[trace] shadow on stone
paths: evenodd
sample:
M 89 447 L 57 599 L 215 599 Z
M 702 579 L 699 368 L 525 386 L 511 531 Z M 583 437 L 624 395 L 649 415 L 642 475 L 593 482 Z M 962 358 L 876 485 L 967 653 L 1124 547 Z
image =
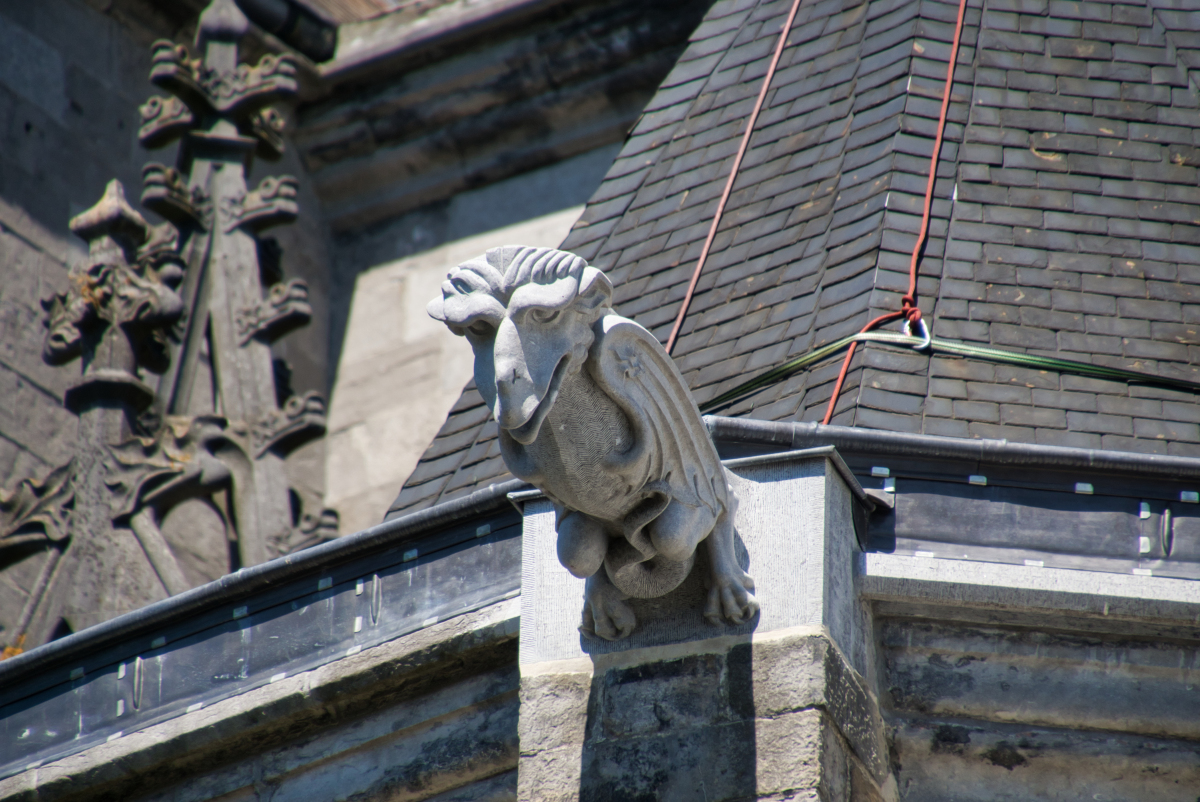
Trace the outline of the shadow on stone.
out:
M 613 800 L 709 801 L 756 797 L 756 743 L 750 635 L 743 635 L 724 651 L 655 659 L 651 653 L 639 664 L 609 665 L 606 659 L 596 660 L 588 703 L 579 797 L 582 802 L 606 802 Z

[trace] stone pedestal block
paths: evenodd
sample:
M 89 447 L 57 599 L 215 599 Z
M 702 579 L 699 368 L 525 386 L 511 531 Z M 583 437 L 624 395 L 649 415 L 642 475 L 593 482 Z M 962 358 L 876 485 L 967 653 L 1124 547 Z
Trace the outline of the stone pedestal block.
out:
M 855 506 L 870 503 L 831 447 L 729 462 L 740 502 L 737 523 L 740 559 L 755 581 L 762 612 L 746 625 L 714 628 L 702 619 L 706 562 L 700 558 L 689 580 L 665 598 L 633 601 L 639 629 L 628 639 L 615 642 L 594 641 L 579 634 L 584 584 L 557 564 L 553 510 L 543 497 L 525 496 L 520 656 L 521 680 L 519 798 L 523 800 L 694 800 L 771 799 L 882 800 L 894 797 L 878 704 L 869 680 L 872 661 L 870 621 L 854 590 Z

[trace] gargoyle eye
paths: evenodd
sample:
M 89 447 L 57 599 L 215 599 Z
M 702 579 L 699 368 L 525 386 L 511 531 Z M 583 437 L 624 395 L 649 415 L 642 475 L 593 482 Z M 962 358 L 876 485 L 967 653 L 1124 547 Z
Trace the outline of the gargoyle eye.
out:
M 537 308 L 530 311 L 530 316 L 535 322 L 543 324 L 553 323 L 560 315 L 560 310 L 541 308 Z
M 477 320 L 467 327 L 467 331 L 473 335 L 482 338 L 488 338 L 494 334 L 495 328 L 490 323 L 485 320 Z

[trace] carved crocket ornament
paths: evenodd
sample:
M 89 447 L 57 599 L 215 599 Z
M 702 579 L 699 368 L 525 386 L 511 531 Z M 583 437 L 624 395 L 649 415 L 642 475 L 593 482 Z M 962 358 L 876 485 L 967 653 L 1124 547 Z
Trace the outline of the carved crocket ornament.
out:
M 696 547 L 705 542 L 712 566 L 705 615 L 712 624 L 745 622 L 757 612 L 753 581 L 736 559 L 734 521 L 737 504 L 731 477 L 724 469 L 689 392 L 671 358 L 647 330 L 611 310 L 612 285 L 605 275 L 576 255 L 553 249 L 504 245 L 453 269 L 428 313 L 468 340 L 473 348 L 476 386 L 497 419 L 502 456 L 512 473 L 541 489 L 555 506 L 559 562 L 575 576 L 587 579 L 582 631 L 610 640 L 629 636 L 637 624 L 627 599 L 661 597 L 680 585 L 693 567 Z

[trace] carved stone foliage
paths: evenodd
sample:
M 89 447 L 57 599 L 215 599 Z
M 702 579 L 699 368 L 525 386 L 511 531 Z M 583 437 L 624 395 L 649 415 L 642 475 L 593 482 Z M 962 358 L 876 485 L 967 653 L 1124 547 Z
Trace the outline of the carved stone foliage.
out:
M 218 416 L 168 416 L 159 428 L 149 435 L 133 437 L 110 447 L 106 456 L 106 486 L 111 494 L 109 502 L 112 520 L 119 523 L 130 520 L 139 510 L 148 506 L 164 510 L 187 498 L 205 497 L 231 482 L 232 471 L 216 454 L 226 448 L 239 448 L 238 438 L 229 431 L 228 420 Z
M 171 96 L 165 97 L 155 96 L 138 108 L 142 118 L 142 123 L 138 133 L 139 140 L 145 147 L 156 148 L 168 144 L 188 130 L 196 120 L 191 111 L 179 98 Z
M 290 176 L 271 176 L 263 179 L 255 190 L 248 192 L 243 197 L 229 199 L 223 215 L 225 231 L 230 231 L 237 226 L 256 233 L 270 227 L 294 221 L 299 211 L 298 199 L 298 180 Z
M 208 68 L 201 59 L 192 58 L 187 46 L 160 39 L 152 47 L 151 81 L 175 94 L 196 114 L 214 112 L 248 117 L 262 107 L 291 96 L 298 90 L 296 59 L 288 54 L 266 55 L 254 66 L 240 64 L 230 72 Z
M 291 331 L 308 323 L 311 317 L 312 309 L 308 301 L 308 287 L 304 279 L 293 279 L 285 283 L 278 283 L 272 286 L 267 297 L 257 304 L 239 311 L 237 320 L 240 345 L 244 345 L 254 337 L 270 343 Z
M 59 542 L 68 536 L 74 499 L 73 476 L 73 461 L 55 469 L 41 480 L 23 479 L 11 493 L 0 488 L 0 549 L 46 539 Z
M 325 402 L 318 392 L 311 391 L 303 395 L 290 397 L 281 409 L 273 411 L 255 425 L 253 432 L 255 455 L 260 456 L 270 450 L 284 454 L 315 438 L 323 435 L 325 430 Z
M 100 202 L 71 221 L 71 229 L 89 242 L 89 255 L 70 270 L 71 289 L 42 302 L 48 314 L 47 333 L 43 354 L 48 364 L 61 365 L 81 355 L 84 361 L 83 378 L 66 396 L 67 407 L 75 409 L 101 383 L 138 399 L 137 404 L 147 406 L 149 390 L 139 384 L 139 369 L 161 374 L 169 364 L 168 334 L 185 310 L 176 289 L 183 274 L 175 260 L 163 259 L 159 248 L 142 249 L 151 238 L 151 227 L 126 201 L 121 183 L 111 180 Z M 158 242 L 170 242 L 170 234 L 158 231 Z
M 511 472 L 541 489 L 556 506 L 559 560 L 574 575 L 587 578 L 582 632 L 612 640 L 628 636 L 637 624 L 627 598 L 657 598 L 677 588 L 692 570 L 697 546 L 705 542 L 711 571 L 705 617 L 712 623 L 742 623 L 757 613 L 752 581 L 736 560 L 734 527 L 737 499 L 686 385 L 668 354 L 647 330 L 611 310 L 612 286 L 605 275 L 572 254 L 552 249 L 504 246 L 456 267 L 428 308 L 430 315 L 470 341 L 475 354 L 475 383 L 498 421 L 501 452 Z
M 209 228 L 211 215 L 211 204 L 205 192 L 200 187 L 188 188 L 186 178 L 177 169 L 156 163 L 147 163 L 143 169 L 143 189 L 141 201 L 144 206 L 179 226 L 193 226 L 203 229 Z

